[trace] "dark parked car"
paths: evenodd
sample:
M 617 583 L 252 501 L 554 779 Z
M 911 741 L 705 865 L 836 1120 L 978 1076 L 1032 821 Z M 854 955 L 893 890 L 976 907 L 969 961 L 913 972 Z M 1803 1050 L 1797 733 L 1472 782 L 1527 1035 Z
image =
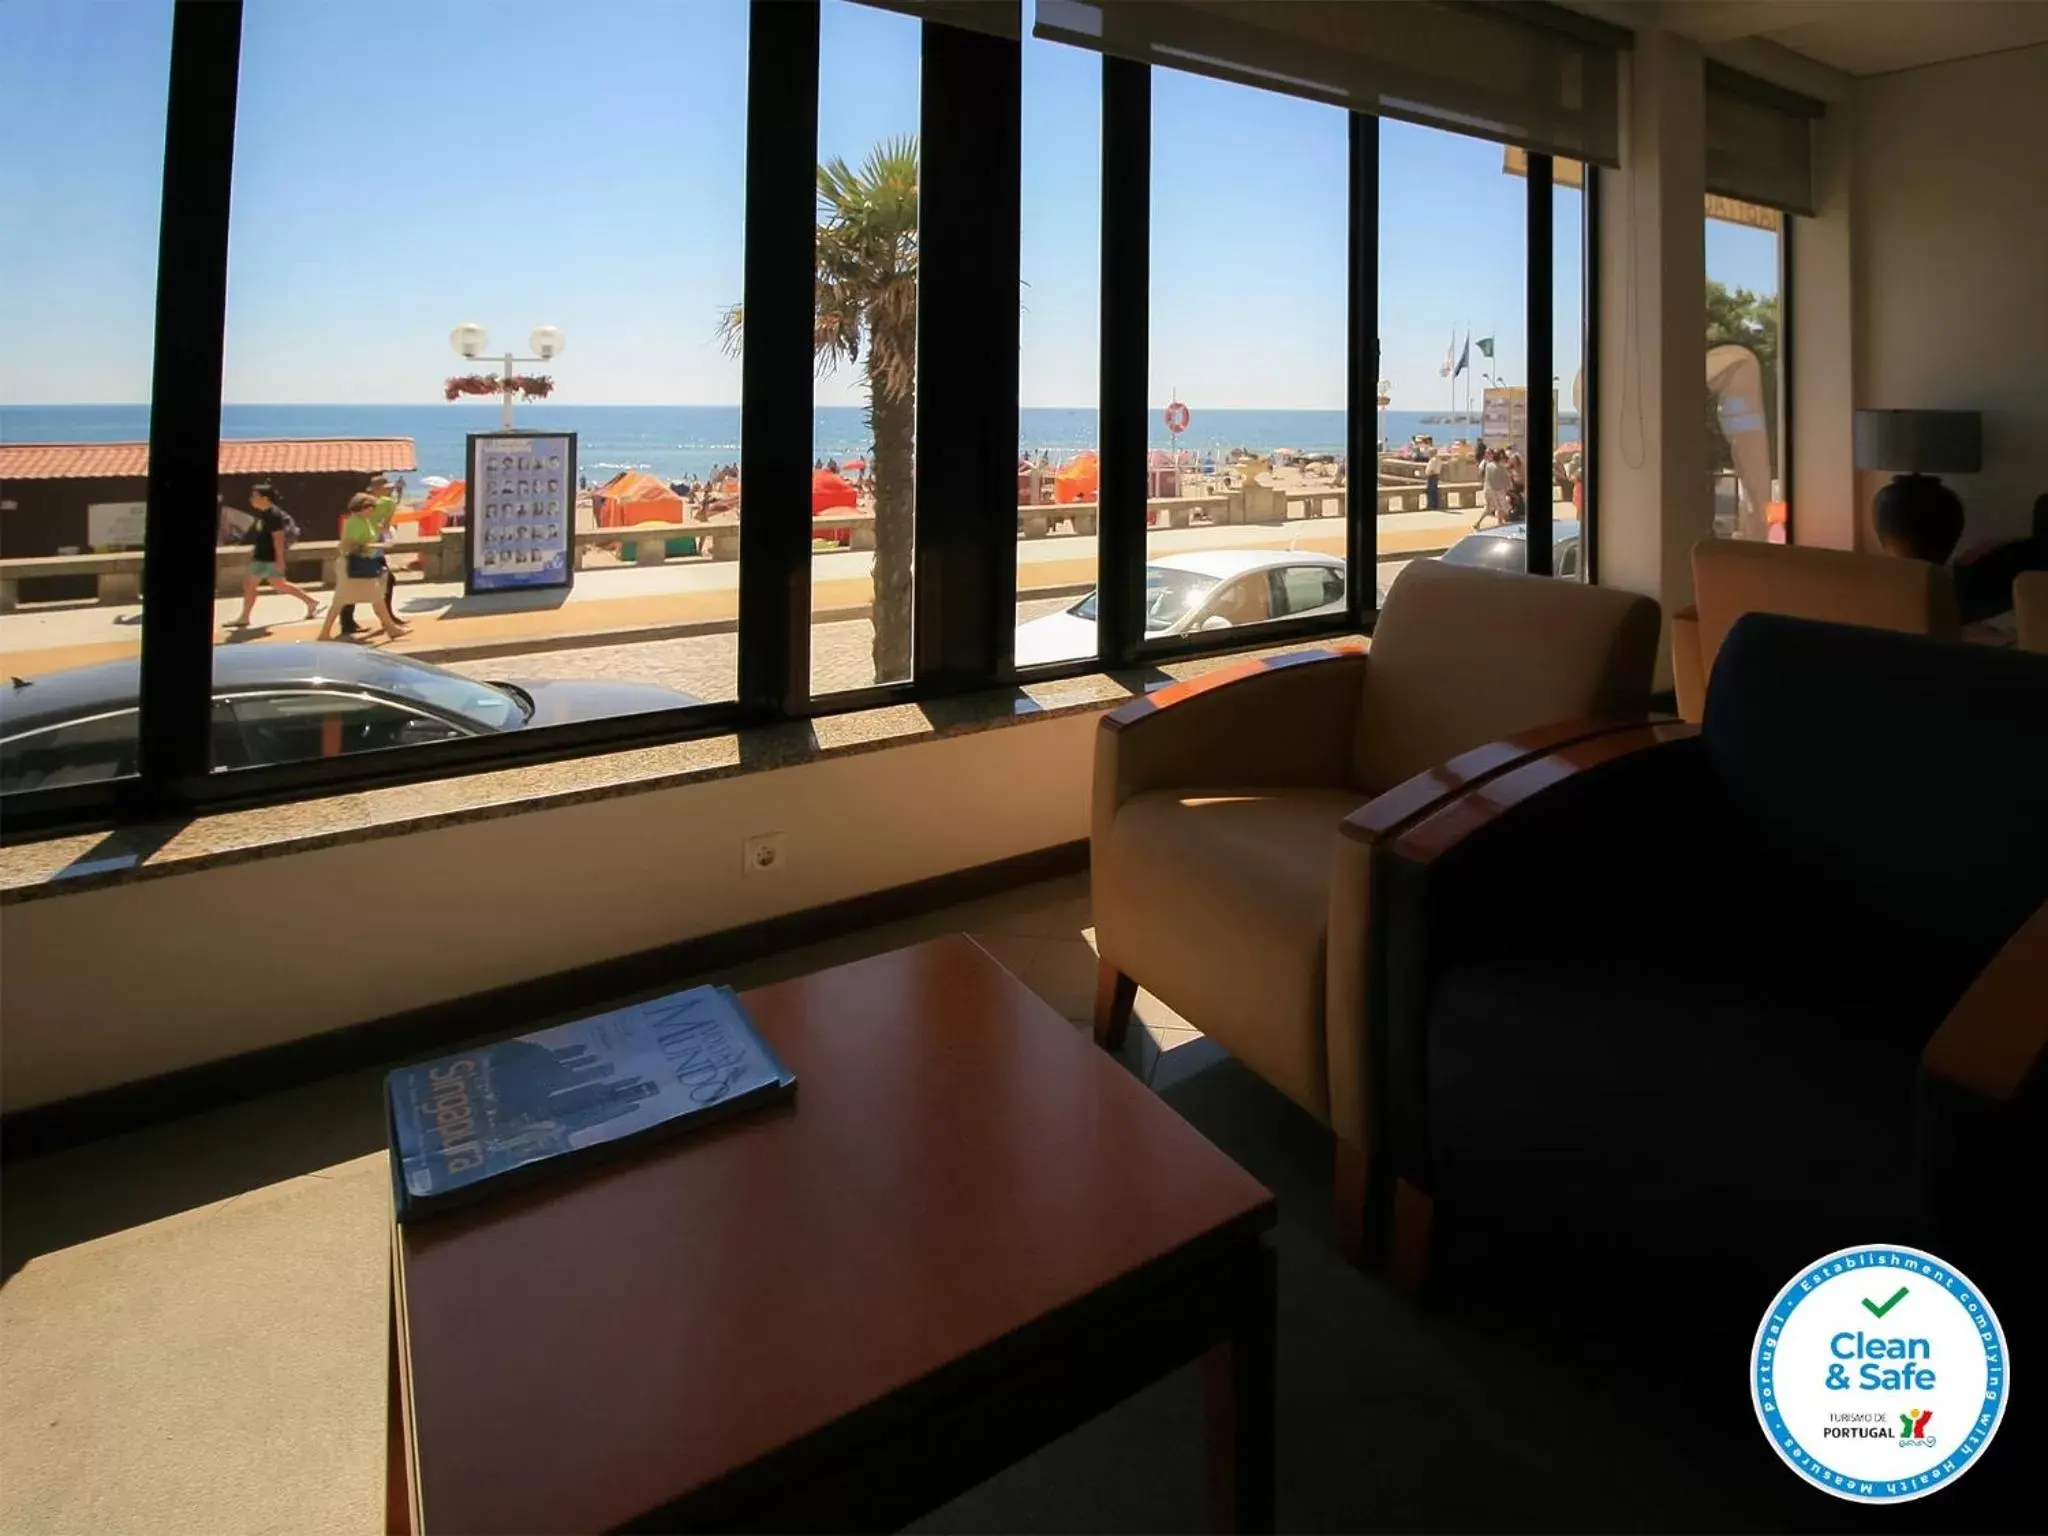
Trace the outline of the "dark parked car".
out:
M 659 687 L 599 681 L 519 680 L 483 682 L 404 656 L 342 644 L 283 642 L 220 647 L 214 652 L 213 759 L 217 769 L 318 758 L 686 706 L 700 702 L 689 695 Z M 102 780 L 136 771 L 140 663 L 131 658 L 0 684 L 0 793 Z
M 1513 523 L 1469 533 L 1440 557 L 1446 562 L 1516 572 L 1527 571 L 1526 523 Z M 1581 573 L 1581 547 L 1580 524 L 1574 519 L 1555 519 L 1552 526 L 1553 554 L 1553 573 L 1558 577 L 1577 578 Z

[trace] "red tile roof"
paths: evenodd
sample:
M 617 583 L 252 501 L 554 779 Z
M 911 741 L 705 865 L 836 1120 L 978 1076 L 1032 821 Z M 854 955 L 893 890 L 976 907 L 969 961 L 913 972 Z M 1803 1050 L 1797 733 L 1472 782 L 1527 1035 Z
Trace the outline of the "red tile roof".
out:
M 414 443 L 410 438 L 358 439 L 223 440 L 219 448 L 219 471 L 223 474 L 280 474 L 334 472 L 409 471 L 416 467 Z M 0 445 L 0 481 L 69 478 L 144 477 L 149 469 L 147 442 Z

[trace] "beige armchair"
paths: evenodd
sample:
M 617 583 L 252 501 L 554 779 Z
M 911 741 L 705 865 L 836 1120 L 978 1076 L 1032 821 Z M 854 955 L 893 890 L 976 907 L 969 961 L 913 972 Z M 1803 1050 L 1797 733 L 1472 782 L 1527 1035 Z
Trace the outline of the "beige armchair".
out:
M 1418 561 L 1401 576 L 1380 616 L 1370 650 L 1293 654 L 1155 693 L 1109 714 L 1098 735 L 1091 831 L 1093 913 L 1101 962 L 1094 1031 L 1105 1047 L 1120 1050 L 1138 986 L 1145 987 L 1337 1133 L 1341 1238 L 1355 1243 L 1372 1145 L 1370 1022 L 1366 1016 L 1370 869 L 1378 838 L 1421 817 L 1456 789 L 1646 709 L 1660 618 L 1651 599 L 1571 582 Z
M 2013 589 L 2013 597 L 2019 648 L 2026 651 L 2048 653 L 2048 571 L 2023 572 L 2015 578 Z
M 1723 638 L 1736 619 L 1747 612 L 1760 611 L 1916 633 L 1953 640 L 1959 637 L 1959 626 L 1951 579 L 1946 568 L 1896 556 L 1732 540 L 1705 540 L 1692 551 L 1695 603 L 1672 614 L 1673 680 L 1681 718 L 1697 724 L 1702 718 L 1706 688 Z

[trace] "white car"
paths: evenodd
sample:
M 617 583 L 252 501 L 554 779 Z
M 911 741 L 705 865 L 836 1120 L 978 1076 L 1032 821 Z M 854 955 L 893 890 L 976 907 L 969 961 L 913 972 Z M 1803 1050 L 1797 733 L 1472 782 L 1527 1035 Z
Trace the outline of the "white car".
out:
M 1145 638 L 1150 639 L 1200 631 L 1212 631 L 1276 619 L 1341 614 L 1347 610 L 1346 561 L 1332 555 L 1288 550 L 1204 550 L 1162 555 L 1146 565 Z M 1097 653 L 1096 592 L 1091 592 L 1071 607 L 1021 624 L 1015 635 L 1015 664 L 1021 668 L 1092 657 Z

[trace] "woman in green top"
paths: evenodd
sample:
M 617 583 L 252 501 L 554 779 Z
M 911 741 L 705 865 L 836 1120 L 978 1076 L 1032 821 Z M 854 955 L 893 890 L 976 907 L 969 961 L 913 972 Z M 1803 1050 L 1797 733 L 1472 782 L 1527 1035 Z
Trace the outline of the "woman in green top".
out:
M 369 603 L 378 617 L 382 637 L 397 638 L 410 631 L 393 616 L 383 588 L 385 563 L 379 540 L 397 510 L 396 497 L 375 498 L 362 492 L 351 498 L 341 527 L 340 564 L 334 597 L 330 604 L 319 635 L 321 641 L 331 640 L 339 611 L 348 604 Z

